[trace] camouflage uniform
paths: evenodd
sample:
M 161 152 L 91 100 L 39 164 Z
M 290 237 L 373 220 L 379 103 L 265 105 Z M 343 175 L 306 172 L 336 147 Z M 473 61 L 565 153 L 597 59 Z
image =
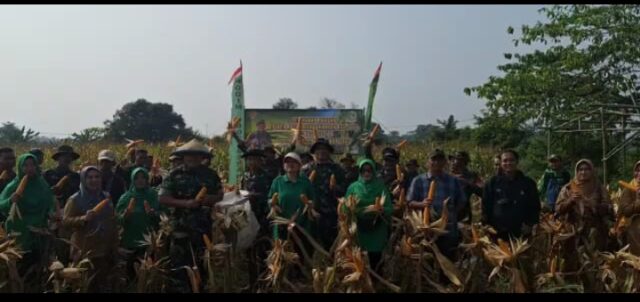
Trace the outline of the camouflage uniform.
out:
M 192 246 L 196 263 L 201 273 L 204 268 L 202 261 L 203 254 L 205 247 L 202 238 L 203 234 L 210 235 L 212 226 L 211 207 L 203 206 L 195 209 L 177 208 L 170 208 L 170 214 L 174 230 L 170 240 L 170 258 L 173 268 L 178 268 L 186 265 L 190 267 L 194 265 L 191 253 Z M 216 172 L 204 166 L 200 166 L 192 170 L 188 170 L 182 165 L 171 171 L 169 176 L 162 183 L 159 190 L 159 196 L 170 196 L 176 199 L 187 200 L 194 199 L 202 187 L 206 187 L 209 194 L 216 194 L 222 187 L 220 179 Z M 183 268 L 174 272 L 176 290 L 190 292 L 190 288 L 187 273 Z M 206 273 L 200 275 L 206 279 Z M 203 280 L 202 284 L 207 283 Z
M 308 177 L 312 171 L 316 170 L 316 175 L 312 184 L 316 192 L 316 200 L 313 200 L 320 217 L 319 221 L 315 226 L 316 230 L 312 231 L 320 240 L 325 249 L 329 249 L 333 243 L 337 235 L 337 210 L 338 198 L 343 196 L 346 190 L 344 170 L 337 164 L 333 162 L 325 163 L 319 163 L 315 162 L 311 164 L 309 171 L 304 171 Z M 336 177 L 336 186 L 332 191 L 330 188 L 330 179 L 332 174 Z
M 254 214 L 260 225 L 260 229 L 257 240 L 252 248 L 248 250 L 249 264 L 249 279 L 251 291 L 253 291 L 257 282 L 257 278 L 261 275 L 265 268 L 263 259 L 266 259 L 268 250 L 270 245 L 268 241 L 262 240 L 266 237 L 269 238 L 269 222 L 266 217 L 268 213 L 268 202 L 267 204 L 268 194 L 271 186 L 271 182 L 264 170 L 260 169 L 256 173 L 252 173 L 247 170 L 242 177 L 241 184 L 242 189 L 249 191 L 249 193 L 258 195 L 250 198 L 251 207 Z

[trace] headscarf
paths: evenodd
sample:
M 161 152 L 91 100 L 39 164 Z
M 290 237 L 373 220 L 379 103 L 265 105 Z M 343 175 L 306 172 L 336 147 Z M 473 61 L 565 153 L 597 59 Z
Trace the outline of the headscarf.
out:
M 360 175 L 357 181 L 352 184 L 349 188 L 348 194 L 355 194 L 357 198 L 361 201 L 365 203 L 370 203 L 376 199 L 374 198 L 380 197 L 386 191 L 386 187 L 382 179 L 376 177 L 376 172 L 375 163 L 370 159 L 364 158 L 366 159 L 361 159 L 358 163 L 358 167 Z M 362 173 L 362 169 L 364 165 L 368 165 L 372 167 L 373 177 L 367 181 L 363 179 Z
M 120 199 L 124 199 L 128 202 L 132 198 L 134 198 L 142 203 L 145 200 L 154 205 L 157 201 L 157 193 L 149 186 L 149 182 L 150 178 L 149 173 L 145 168 L 140 167 L 133 170 L 130 176 L 130 186 L 128 191 L 124 193 Z M 138 173 L 143 173 L 143 174 L 147 180 L 147 187 L 140 189 L 136 188 L 135 183 L 135 178 Z
M 23 248 L 28 250 L 33 248 L 33 238 L 32 233 L 27 226 L 40 227 L 46 227 L 48 215 L 53 209 L 54 196 L 47 183 L 42 176 L 37 159 L 33 154 L 28 153 L 20 156 L 17 161 L 16 167 L 17 175 L 5 188 L 0 195 L 0 206 L 4 214 L 8 216 L 11 206 L 11 197 L 16 191 L 25 173 L 24 166 L 27 159 L 31 158 L 36 165 L 36 174 L 28 180 L 23 195 L 17 203 L 22 219 L 15 217 L 15 219 L 6 221 L 6 227 L 9 232 L 15 231 L 21 233 L 18 238 L 18 242 Z
M 131 184 L 129 190 L 123 194 L 118 202 L 117 207 L 118 219 L 120 223 L 125 228 L 122 234 L 121 243 L 125 248 L 136 248 L 142 245 L 140 241 L 144 239 L 144 234 L 151 228 L 156 228 L 158 221 L 154 218 L 145 213 L 144 204 L 145 200 L 155 210 L 159 209 L 157 194 L 154 189 L 149 186 L 150 177 L 148 171 L 143 168 L 135 168 L 130 175 Z M 132 198 L 135 198 L 135 207 L 133 211 L 132 216 L 125 220 L 122 215 L 126 210 Z M 147 181 L 147 185 L 143 188 L 136 188 L 135 183 L 136 176 L 141 172 Z
M 91 192 L 87 187 L 87 176 L 89 171 L 93 170 L 101 174 L 101 172 L 96 166 L 85 166 L 80 173 L 80 183 L 79 192 L 75 196 L 75 206 L 83 213 L 95 207 L 99 203 L 106 198 L 109 197 L 109 193 L 104 191 L 100 188 L 99 192 Z M 91 221 L 88 225 L 91 231 L 97 229 L 101 221 L 107 218 L 111 215 L 110 211 L 104 210 L 97 214 L 96 218 Z M 110 207 L 112 203 L 108 203 L 106 207 Z
M 45 209 L 49 209 L 51 207 L 54 196 L 48 184 L 42 176 L 40 168 L 37 164 L 37 159 L 33 154 L 27 153 L 19 156 L 16 166 L 17 175 L 5 188 L 0 195 L 0 200 L 2 201 L 10 199 L 11 195 L 15 193 L 21 181 L 25 174 L 24 165 L 27 159 L 31 158 L 36 165 L 36 175 L 28 180 L 25 190 L 22 197 L 19 202 L 21 214 L 26 215 L 37 213 Z
M 581 159 L 576 163 L 575 168 L 575 174 L 574 178 L 571 183 L 571 189 L 580 192 L 583 197 L 587 198 L 594 194 L 599 185 L 596 175 L 596 171 L 593 164 L 590 160 L 586 159 Z M 587 180 L 583 181 L 578 181 L 578 169 L 581 164 L 586 164 L 590 167 L 592 171 L 591 178 Z

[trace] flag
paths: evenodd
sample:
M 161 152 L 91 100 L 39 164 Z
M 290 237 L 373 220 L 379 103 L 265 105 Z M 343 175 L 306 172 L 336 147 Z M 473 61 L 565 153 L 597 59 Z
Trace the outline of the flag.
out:
M 375 95 L 377 90 L 377 85 L 379 80 L 382 64 L 382 62 L 381 62 L 376 70 L 373 78 L 370 85 L 368 104 L 366 110 L 365 124 L 365 128 L 366 132 L 371 130 L 371 125 L 372 113 Z
M 239 138 L 244 139 L 245 120 L 244 115 L 244 94 L 242 76 L 242 63 L 240 60 L 240 67 L 234 71 L 228 84 L 233 83 L 231 98 L 232 103 L 231 114 L 232 119 L 237 116 L 240 120 L 240 123 L 236 132 Z M 241 174 L 241 159 L 238 148 L 238 142 L 234 138 L 229 145 L 229 176 L 226 182 L 232 185 L 237 184 L 238 178 Z

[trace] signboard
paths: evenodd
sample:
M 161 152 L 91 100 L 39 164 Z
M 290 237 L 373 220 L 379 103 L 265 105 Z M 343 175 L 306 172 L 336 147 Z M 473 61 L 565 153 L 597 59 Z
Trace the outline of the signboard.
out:
M 301 117 L 303 144 L 297 143 L 296 152 L 307 152 L 314 142 L 314 128 L 319 138 L 326 138 L 334 146 L 336 155 L 347 152 L 360 155 L 363 151 L 359 138 L 364 130 L 364 110 L 358 109 L 245 109 L 245 139 L 247 144 L 252 147 L 263 148 L 267 145 L 273 145 L 279 148 L 285 148 L 289 146 L 293 137 L 292 128 L 296 128 L 298 117 Z

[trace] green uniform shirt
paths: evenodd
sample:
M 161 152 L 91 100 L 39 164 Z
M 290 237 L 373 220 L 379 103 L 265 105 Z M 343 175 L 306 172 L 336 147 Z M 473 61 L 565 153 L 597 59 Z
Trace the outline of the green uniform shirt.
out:
M 298 217 L 296 221 L 299 225 L 308 230 L 309 228 L 309 223 L 307 215 L 302 215 L 302 212 L 304 205 L 300 198 L 301 194 L 305 194 L 310 200 L 314 201 L 316 200 L 316 196 L 311 184 L 307 178 L 303 176 L 298 177 L 297 182 L 292 182 L 287 175 L 281 175 L 274 179 L 269 194 L 269 199 L 276 193 L 278 193 L 279 199 L 278 205 L 282 211 L 279 216 L 289 219 L 293 216 L 295 212 L 299 210 Z M 274 228 L 274 238 L 278 240 L 279 236 L 277 228 Z

